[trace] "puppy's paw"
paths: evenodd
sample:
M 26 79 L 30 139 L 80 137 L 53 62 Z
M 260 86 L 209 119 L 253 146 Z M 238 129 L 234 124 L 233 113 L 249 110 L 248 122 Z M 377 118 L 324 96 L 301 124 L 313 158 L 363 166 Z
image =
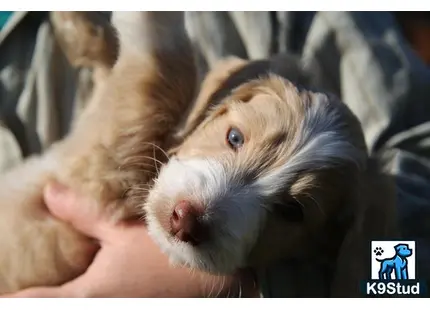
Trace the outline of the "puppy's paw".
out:
M 117 45 L 113 30 L 108 19 L 97 12 L 52 11 L 50 17 L 56 37 L 62 49 L 69 61 L 74 66 L 94 66 L 96 63 L 111 67 L 116 60 L 117 52 Z

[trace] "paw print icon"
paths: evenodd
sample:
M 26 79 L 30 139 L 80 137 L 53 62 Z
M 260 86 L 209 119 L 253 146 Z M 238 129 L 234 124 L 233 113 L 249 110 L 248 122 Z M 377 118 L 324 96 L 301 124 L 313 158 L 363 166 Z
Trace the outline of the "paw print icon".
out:
M 380 247 L 376 247 L 374 250 L 375 255 L 377 256 L 381 256 L 384 252 L 384 250 Z

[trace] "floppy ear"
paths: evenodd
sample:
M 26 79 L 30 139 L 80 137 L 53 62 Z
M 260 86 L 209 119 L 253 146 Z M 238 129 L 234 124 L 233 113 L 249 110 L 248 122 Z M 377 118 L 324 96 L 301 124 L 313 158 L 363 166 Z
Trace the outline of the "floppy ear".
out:
M 200 87 L 200 91 L 182 128 L 176 135 L 178 141 L 182 140 L 198 127 L 198 126 L 205 118 L 212 102 L 210 100 L 213 94 L 219 90 L 224 82 L 229 78 L 232 73 L 238 70 L 249 62 L 245 60 L 232 55 L 219 61 L 209 73 L 207 74 Z
M 335 265 L 335 271 L 330 293 L 334 297 L 361 297 L 360 286 L 361 281 L 369 280 L 371 275 L 371 240 L 378 240 L 390 239 L 398 237 L 398 230 L 396 224 L 397 215 L 396 208 L 396 200 L 394 180 L 389 176 L 382 173 L 376 161 L 369 159 L 366 171 L 362 173 L 359 187 L 352 193 L 352 197 L 346 201 L 352 205 L 346 206 L 347 209 L 353 208 L 353 220 L 341 245 Z

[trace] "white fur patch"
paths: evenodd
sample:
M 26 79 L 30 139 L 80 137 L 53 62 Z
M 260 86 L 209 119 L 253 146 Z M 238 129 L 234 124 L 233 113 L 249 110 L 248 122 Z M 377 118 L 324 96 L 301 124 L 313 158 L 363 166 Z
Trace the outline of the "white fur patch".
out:
M 156 183 L 147 200 L 146 208 L 149 233 L 170 256 L 172 262 L 186 265 L 196 268 L 219 273 L 226 273 L 234 271 L 238 266 L 242 266 L 258 235 L 260 226 L 265 220 L 265 213 L 260 206 L 260 201 L 250 186 L 244 186 L 235 181 L 235 175 L 230 174 L 221 163 L 213 160 L 188 160 L 182 161 L 173 158 L 162 170 Z M 156 208 L 169 208 L 173 210 L 173 206 L 180 200 L 185 199 L 198 204 L 206 209 L 206 216 L 205 221 L 210 227 L 212 236 L 208 242 L 194 247 L 188 244 L 175 241 L 161 226 L 155 215 Z

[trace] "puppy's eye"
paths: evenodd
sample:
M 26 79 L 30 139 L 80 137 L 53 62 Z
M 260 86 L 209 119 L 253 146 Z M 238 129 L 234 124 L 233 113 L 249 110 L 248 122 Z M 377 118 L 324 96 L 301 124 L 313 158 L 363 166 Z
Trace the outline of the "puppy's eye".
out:
M 271 206 L 275 214 L 280 216 L 285 220 L 289 222 L 303 222 L 304 218 L 303 207 L 298 201 L 288 201 L 290 202 L 280 203 L 275 203 Z
M 241 147 L 244 143 L 244 139 L 243 135 L 239 130 L 235 128 L 231 128 L 227 133 L 227 141 L 231 148 L 232 147 L 233 149 L 237 149 Z

